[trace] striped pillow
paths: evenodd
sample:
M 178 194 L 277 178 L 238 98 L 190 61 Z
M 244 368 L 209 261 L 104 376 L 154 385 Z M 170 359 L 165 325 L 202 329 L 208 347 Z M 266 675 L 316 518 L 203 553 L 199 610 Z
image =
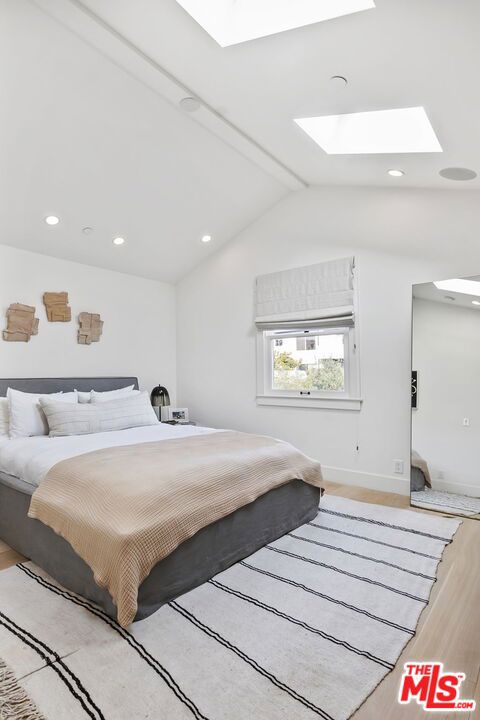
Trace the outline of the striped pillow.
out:
M 137 395 L 127 394 L 123 398 L 101 403 L 80 403 L 73 406 L 46 398 L 40 398 L 40 403 L 48 422 L 50 436 L 54 437 L 87 434 L 120 430 L 157 424 L 158 420 L 153 409 L 147 392 L 142 392 Z

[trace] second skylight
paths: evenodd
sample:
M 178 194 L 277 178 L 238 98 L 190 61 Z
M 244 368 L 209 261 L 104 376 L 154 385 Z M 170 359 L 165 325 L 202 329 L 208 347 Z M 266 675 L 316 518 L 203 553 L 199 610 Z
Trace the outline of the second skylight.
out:
M 407 108 L 295 119 L 295 122 L 328 154 L 381 154 L 442 152 L 442 148 L 423 107 Z

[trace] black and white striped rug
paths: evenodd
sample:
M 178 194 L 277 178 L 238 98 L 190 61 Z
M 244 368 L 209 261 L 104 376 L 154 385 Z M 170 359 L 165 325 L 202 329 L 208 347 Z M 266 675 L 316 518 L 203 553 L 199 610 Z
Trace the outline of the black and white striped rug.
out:
M 47 720 L 143 720 L 247 720 L 314 720 L 342 720 L 349 717 L 394 666 L 402 650 L 414 634 L 422 610 L 426 607 L 442 554 L 460 524 L 458 520 L 356 502 L 327 495 L 316 519 L 268 546 L 125 631 L 94 605 L 64 590 L 29 562 L 0 573 L 0 654 Z
M 480 514 L 480 498 L 452 493 L 446 491 L 430 489 L 426 487 L 423 491 L 415 491 L 411 493 L 411 501 L 412 505 L 431 510 L 435 510 L 456 515 L 472 516 Z

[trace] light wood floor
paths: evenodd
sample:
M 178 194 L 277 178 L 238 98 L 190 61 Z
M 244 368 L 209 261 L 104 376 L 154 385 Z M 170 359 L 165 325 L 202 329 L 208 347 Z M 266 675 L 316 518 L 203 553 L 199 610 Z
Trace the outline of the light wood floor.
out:
M 3 570 L 24 560 L 24 558 L 12 549 L 1 540 L 0 541 L 0 570 Z
M 353 720 L 424 720 L 431 714 L 435 720 L 453 719 L 472 720 L 480 717 L 480 611 L 480 521 L 465 519 L 457 532 L 453 543 L 445 550 L 429 605 L 422 614 L 417 634 L 406 647 L 395 668 L 384 680 L 354 715 Z M 400 706 L 397 702 L 398 689 L 404 663 L 410 661 L 433 661 L 442 661 L 447 670 L 466 673 L 466 679 L 462 686 L 462 698 L 477 700 L 477 710 L 473 713 L 426 713 L 417 705 Z M 326 483 L 327 492 L 356 500 L 394 507 L 409 508 L 408 497 L 350 486 Z M 24 559 L 0 540 L 0 571 Z
M 422 614 L 416 636 L 408 643 L 395 668 L 383 681 L 362 706 L 353 716 L 353 720 L 424 720 L 431 715 L 437 720 L 451 719 L 474 720 L 479 718 L 480 696 L 480 521 L 464 519 L 452 544 L 446 548 L 438 572 L 438 580 L 434 586 L 429 604 Z M 447 670 L 466 673 L 466 679 L 462 686 L 462 698 L 477 700 L 477 710 L 472 713 L 427 713 L 414 703 L 403 707 L 397 703 L 397 696 L 404 663 L 410 661 L 433 661 L 442 661 Z M 350 499 L 396 507 L 409 508 L 409 498 L 405 496 L 328 483 L 327 491 Z

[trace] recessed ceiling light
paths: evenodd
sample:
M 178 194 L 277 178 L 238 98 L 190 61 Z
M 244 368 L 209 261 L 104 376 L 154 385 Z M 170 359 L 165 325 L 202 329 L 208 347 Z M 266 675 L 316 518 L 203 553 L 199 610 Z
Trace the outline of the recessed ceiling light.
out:
M 445 301 L 446 300 L 454 302 L 456 301 L 456 298 L 452 296 L 446 295 L 444 297 Z
M 443 178 L 456 181 L 467 181 L 475 179 L 477 177 L 477 173 L 475 171 L 465 168 L 457 168 L 454 167 L 442 169 L 439 173 Z
M 473 299 L 472 304 L 476 306 L 480 306 L 480 301 L 474 300 Z
M 433 284 L 439 289 L 457 293 L 471 295 L 480 297 L 480 282 L 463 279 L 451 279 L 443 281 L 437 281 Z
M 293 2 L 274 0 L 200 0 L 176 0 L 199 25 L 223 47 L 270 35 L 365 10 L 375 8 L 375 0 L 297 0 Z
M 393 177 L 401 177 L 405 175 L 405 173 L 403 170 L 397 169 L 390 169 L 389 171 L 388 169 L 388 174 Z
M 124 244 L 125 243 L 125 239 L 122 237 L 115 237 L 112 242 L 114 243 L 112 244 L 119 246 Z
M 82 233 L 86 235 L 89 235 L 93 233 L 93 228 L 89 226 L 85 226 L 87 227 L 82 228 Z
M 201 242 L 205 243 L 209 243 L 212 239 L 212 236 L 207 234 L 205 235 L 203 235 L 201 239 Z
M 197 111 L 201 107 L 201 103 L 199 99 L 194 97 L 184 97 L 179 101 L 180 108 L 186 112 L 192 112 Z
M 295 119 L 296 123 L 328 154 L 380 154 L 434 152 L 442 152 L 442 149 L 423 107 L 407 108 Z
M 53 215 L 50 215 L 45 218 L 45 220 L 46 224 L 51 225 L 51 226 L 56 225 L 59 223 L 59 219 L 58 217 Z

